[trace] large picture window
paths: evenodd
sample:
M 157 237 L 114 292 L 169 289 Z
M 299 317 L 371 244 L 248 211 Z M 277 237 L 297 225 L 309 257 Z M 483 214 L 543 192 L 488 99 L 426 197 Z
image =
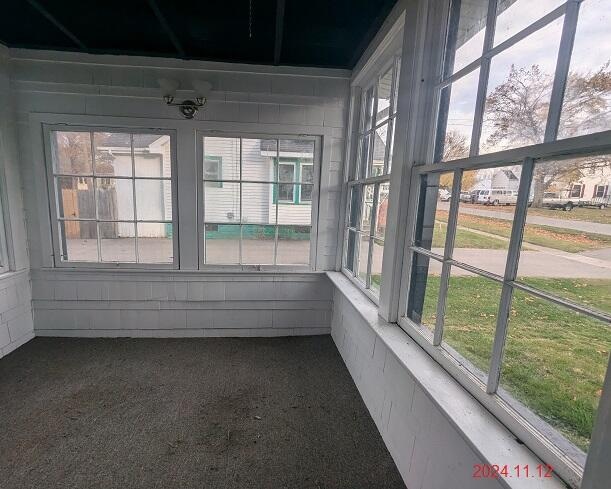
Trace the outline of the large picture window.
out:
M 282 265 L 309 266 L 311 259 L 312 225 L 315 208 L 313 196 L 316 191 L 314 168 L 316 160 L 316 139 L 305 137 L 277 138 L 258 138 L 203 136 L 202 142 L 204 162 L 214 159 L 222 163 L 219 172 L 223 179 L 214 178 L 210 172 L 203 172 L 203 249 L 204 265 Z
M 176 264 L 174 248 L 175 224 L 173 217 L 173 159 L 171 135 L 166 133 L 94 130 L 73 128 L 57 130 L 51 129 L 48 133 L 51 161 L 48 170 L 50 190 L 55 199 L 51 207 L 54 224 L 53 233 L 56 265 L 83 263 L 92 264 L 117 263 L 138 264 Z
M 567 481 L 577 487 L 583 469 L 611 351 L 611 220 L 607 189 L 611 179 L 611 138 L 592 137 L 592 133 L 611 130 L 611 71 L 608 52 L 596 48 L 611 43 L 608 31 L 608 2 L 598 0 L 537 2 L 493 0 L 465 1 L 449 1 L 446 47 L 433 92 L 436 122 L 425 144 L 427 159 L 414 167 L 412 188 L 417 189 L 413 222 L 408 223 L 408 266 L 403 280 L 400 324 L 451 373 Z
M 375 299 L 379 296 L 382 274 L 382 260 L 384 245 L 391 165 L 397 102 L 396 97 L 401 58 L 395 57 L 390 64 L 380 75 L 376 76 L 374 83 L 362 92 L 359 118 L 358 131 L 355 135 L 357 142 L 357 154 L 349 176 L 346 221 L 344 241 L 343 271 L 361 284 L 364 289 Z

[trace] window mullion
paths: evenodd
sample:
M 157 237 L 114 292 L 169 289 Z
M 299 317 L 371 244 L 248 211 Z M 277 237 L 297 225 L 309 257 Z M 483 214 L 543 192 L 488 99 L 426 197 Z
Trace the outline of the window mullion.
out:
M 474 116 L 470 152 L 470 156 L 474 156 L 478 154 L 485 107 L 485 102 L 489 75 L 491 59 L 484 55 L 481 63 Z M 483 46 L 483 53 L 488 52 L 493 46 L 494 34 L 496 22 L 496 14 L 497 0 L 490 0 L 488 7 L 485 36 Z
M 528 207 L 529 195 L 533 173 L 534 163 L 533 158 L 526 158 L 523 162 L 516 206 L 508 250 L 504 279 L 498 313 L 487 385 L 487 392 L 491 394 L 497 391 L 500 378 L 503 354 L 506 338 L 513 291 L 512 283 L 515 279 L 517 274 L 519 258 Z
M 97 181 L 95 177 L 96 172 L 95 169 L 95 147 L 94 138 L 95 134 L 92 130 L 90 133 L 90 143 L 92 163 L 93 184 L 94 196 L 94 214 L 95 218 L 96 238 L 98 262 L 101 262 L 101 245 L 100 230 L 98 220 L 99 220 L 98 209 Z M 58 190 L 61 192 L 61 189 Z
M 138 215 L 137 210 L 136 189 L 135 182 L 136 184 L 135 163 L 135 154 L 134 147 L 133 134 L 130 134 L 131 155 L 132 165 L 132 187 L 133 195 L 134 217 L 134 221 L 135 243 L 134 242 L 135 249 L 135 253 L 136 263 L 140 262 L 139 261 L 138 230 Z
M 440 280 L 440 285 L 438 301 L 436 313 L 436 319 L 433 343 L 436 347 L 441 344 L 443 333 L 447 295 L 448 291 L 451 266 L 449 262 L 452 258 L 460 200 L 460 188 L 462 177 L 462 170 L 457 170 L 454 174 L 452 188 L 452 193 L 447 225 L 446 226 L 446 240 L 444 250 L 444 260 Z
M 572 50 L 574 42 L 578 19 L 580 2 L 575 1 L 567 4 L 561 37 L 553 85 L 551 95 L 544 140 L 545 142 L 554 141 L 557 137 L 559 127 L 562 108 L 562 103 L 565 91 L 570 67 Z

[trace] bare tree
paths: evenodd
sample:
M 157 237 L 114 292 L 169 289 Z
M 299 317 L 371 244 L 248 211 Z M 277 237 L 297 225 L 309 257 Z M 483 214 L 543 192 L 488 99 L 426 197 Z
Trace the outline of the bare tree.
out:
M 506 81 L 496 87 L 487 97 L 484 118 L 484 125 L 490 132 L 485 143 L 494 147 L 507 148 L 530 145 L 543 142 L 549 108 L 549 102 L 554 78 L 540 69 L 538 65 L 519 69 L 512 65 L 509 75 Z M 611 72 L 608 62 L 597 71 L 585 73 L 573 72 L 569 73 L 563 104 L 558 137 L 571 137 L 607 129 L 611 126 L 611 114 L 609 110 L 609 100 L 611 96 Z M 544 192 L 551 188 L 563 186 L 567 188 L 584 176 L 594 174 L 608 168 L 611 160 L 608 156 L 587 156 L 567 160 L 546 162 L 537 166 L 533 180 L 533 206 L 541 206 Z

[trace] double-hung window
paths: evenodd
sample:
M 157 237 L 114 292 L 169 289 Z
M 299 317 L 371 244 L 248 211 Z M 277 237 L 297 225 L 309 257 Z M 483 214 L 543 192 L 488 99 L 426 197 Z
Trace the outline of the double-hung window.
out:
M 431 105 L 436 111 L 435 123 L 424 143 L 426 160 L 414 166 L 412 204 L 417 210 L 408 225 L 408 265 L 403 281 L 399 323 L 507 426 L 571 485 L 579 486 L 611 350 L 611 232 L 611 214 L 594 199 L 611 179 L 611 71 L 608 52 L 598 47 L 610 45 L 608 0 L 558 1 L 543 2 L 489 0 L 469 1 L 452 0 L 446 13 L 447 35 L 444 56 L 439 58 Z
M 205 166 L 210 159 L 218 160 L 220 179 L 208 171 L 203 171 L 202 194 L 203 218 L 202 265 L 288 265 L 308 268 L 313 261 L 315 230 L 316 199 L 312 197 L 316 192 L 317 139 L 313 137 L 222 137 L 214 135 L 201 137 L 203 159 Z
M 59 127 L 45 126 L 51 163 L 47 166 L 49 191 L 53 199 L 51 203 L 52 230 L 56 266 L 84 263 L 89 265 L 118 264 L 157 264 L 161 266 L 177 266 L 176 222 L 173 211 L 175 194 L 173 139 L 172 134 L 167 132 L 118 130 L 63 126 Z
M 344 240 L 343 271 L 358 282 L 375 301 L 378 297 L 382 278 L 382 261 L 388 204 L 389 187 L 397 103 L 397 92 L 400 64 L 400 57 L 394 57 L 391 62 L 375 79 L 373 83 L 362 91 L 359 114 L 358 129 L 354 136 L 356 140 L 356 158 L 349 173 L 347 207 Z

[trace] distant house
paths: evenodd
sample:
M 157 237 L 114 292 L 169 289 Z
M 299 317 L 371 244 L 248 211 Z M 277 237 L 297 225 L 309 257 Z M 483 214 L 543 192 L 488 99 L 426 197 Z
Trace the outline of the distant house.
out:
M 491 177 L 479 181 L 471 190 L 487 190 L 491 189 L 508 190 L 518 190 L 519 184 L 519 179 L 512 170 L 502 169 L 494 171 Z
M 553 194 L 555 197 L 571 201 L 576 204 L 583 203 L 602 204 L 607 205 L 611 204 L 611 195 L 609 191 L 611 183 L 611 171 L 608 167 L 603 168 L 591 171 L 582 171 L 580 177 L 572 181 L 567 182 L 565 181 L 551 182 L 546 187 L 546 194 Z

